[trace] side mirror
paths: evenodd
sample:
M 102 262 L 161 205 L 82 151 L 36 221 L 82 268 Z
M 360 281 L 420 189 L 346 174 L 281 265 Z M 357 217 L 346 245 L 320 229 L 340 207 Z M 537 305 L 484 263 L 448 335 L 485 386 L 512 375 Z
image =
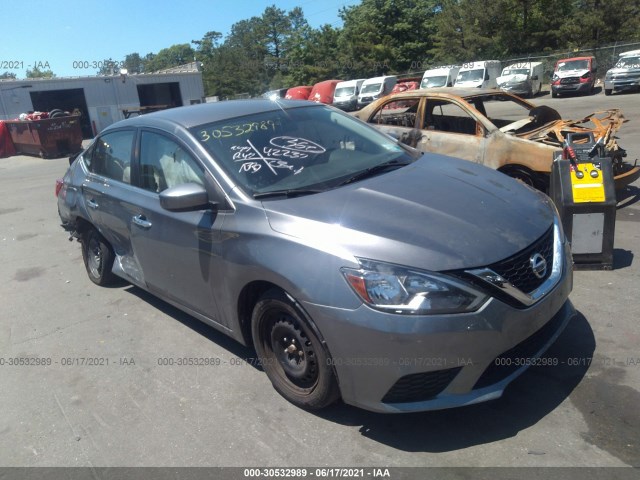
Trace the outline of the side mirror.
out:
M 484 80 L 489 80 L 490 78 L 489 73 L 487 72 L 485 72 Z
M 536 75 L 535 75 L 530 78 L 533 80 L 538 80 L 538 76 Z
M 209 197 L 207 192 L 203 186 L 195 183 L 186 183 L 169 188 L 163 191 L 159 194 L 160 204 L 164 209 L 171 211 L 192 211 L 205 209 L 210 207 Z

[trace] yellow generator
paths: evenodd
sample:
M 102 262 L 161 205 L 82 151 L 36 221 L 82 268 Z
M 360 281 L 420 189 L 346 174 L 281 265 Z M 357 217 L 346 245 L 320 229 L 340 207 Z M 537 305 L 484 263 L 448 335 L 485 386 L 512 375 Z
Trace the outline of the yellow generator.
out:
M 604 150 L 599 142 L 594 141 L 593 133 L 581 134 L 568 134 L 562 151 L 555 155 L 552 169 L 550 185 L 550 195 L 558 209 L 565 233 L 570 242 L 575 269 L 592 269 L 611 270 L 613 266 L 613 255 L 616 209 L 616 199 L 612 165 L 612 161 L 604 155 Z

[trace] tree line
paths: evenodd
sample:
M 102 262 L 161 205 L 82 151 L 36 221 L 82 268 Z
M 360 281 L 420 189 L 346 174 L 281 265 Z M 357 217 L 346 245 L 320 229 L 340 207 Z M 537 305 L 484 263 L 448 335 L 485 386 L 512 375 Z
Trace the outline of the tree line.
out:
M 232 97 L 239 94 L 258 95 L 268 90 L 299 85 L 311 85 L 321 80 L 363 78 L 386 74 L 404 74 L 423 71 L 430 66 L 493 58 L 497 59 L 598 47 L 618 41 L 640 41 L 640 0 L 362 0 L 359 4 L 343 8 L 338 12 L 343 24 L 338 28 L 327 24 L 317 28 L 310 27 L 300 7 L 287 11 L 273 6 L 267 7 L 262 14 L 233 24 L 227 36 L 213 30 L 191 43 L 177 44 L 145 56 L 133 52 L 112 65 L 124 66 L 131 73 L 153 72 L 195 61 L 202 63 L 203 79 L 206 96 Z M 114 74 L 112 66 L 106 62 L 98 74 Z

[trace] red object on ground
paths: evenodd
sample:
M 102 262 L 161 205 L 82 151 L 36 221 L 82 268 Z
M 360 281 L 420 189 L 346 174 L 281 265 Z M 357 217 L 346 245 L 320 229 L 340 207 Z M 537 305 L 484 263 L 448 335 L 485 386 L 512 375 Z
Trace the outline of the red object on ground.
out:
M 16 154 L 16 151 L 9 130 L 6 125 L 4 121 L 0 121 L 0 158 L 12 156 Z

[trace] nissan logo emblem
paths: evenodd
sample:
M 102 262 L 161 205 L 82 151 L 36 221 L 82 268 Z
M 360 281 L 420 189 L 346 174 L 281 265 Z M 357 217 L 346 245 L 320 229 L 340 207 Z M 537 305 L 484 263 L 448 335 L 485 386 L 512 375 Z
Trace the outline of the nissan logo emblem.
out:
M 534 274 L 538 279 L 543 279 L 547 271 L 547 263 L 544 257 L 540 253 L 536 253 L 530 257 L 530 263 L 532 270 Z

